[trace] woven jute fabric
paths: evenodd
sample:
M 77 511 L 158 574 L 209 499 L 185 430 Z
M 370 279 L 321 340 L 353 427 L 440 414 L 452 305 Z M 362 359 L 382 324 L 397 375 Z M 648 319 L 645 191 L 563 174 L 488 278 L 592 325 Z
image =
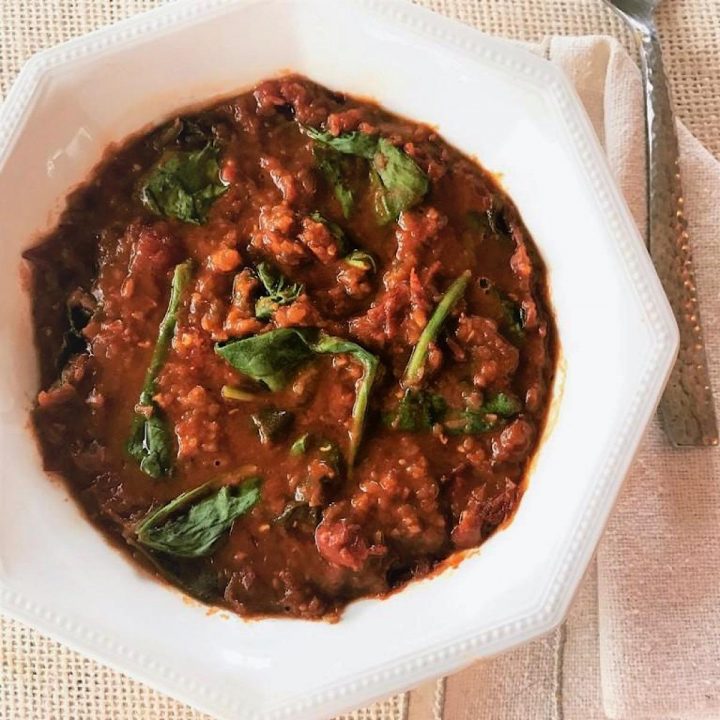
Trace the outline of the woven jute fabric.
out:
M 697 540 L 704 533 L 717 545 L 720 499 L 706 483 L 713 470 L 720 471 L 717 452 L 710 459 L 692 451 L 679 455 L 670 452 L 655 424 L 588 577 L 584 581 L 565 627 L 547 638 L 445 680 L 345 716 L 359 720 L 547 720 L 581 720 L 720 717 L 718 625 L 717 590 L 709 585 L 719 577 L 708 570 L 713 547 L 698 556 Z M 20 624 L 0 617 L 0 720 L 200 720 L 203 715 L 67 649 Z M 658 20 L 678 115 L 699 141 L 720 158 L 720 0 L 664 0 Z M 23 62 L 36 51 L 160 4 L 163 0 L 0 0 L 0 92 L 4 96 Z M 426 6 L 494 34 L 534 42 L 551 35 L 613 35 L 634 55 L 632 37 L 598 0 L 420 0 Z M 614 132 L 612 122 L 626 123 L 626 115 L 612 113 L 605 103 L 628 102 L 628 95 L 638 91 L 638 78 L 622 71 L 624 59 L 609 64 L 604 83 L 615 84 L 615 92 L 588 80 L 595 66 L 619 54 L 600 40 L 566 47 L 546 42 L 541 50 L 569 72 L 601 136 Z M 683 169 L 696 175 L 695 186 L 709 189 L 688 197 L 690 208 L 705 219 L 697 255 L 713 262 L 717 278 L 717 240 L 712 240 L 711 224 L 720 225 L 717 203 L 720 173 L 710 157 L 684 132 L 683 147 L 697 151 Z M 607 145 L 611 163 L 640 225 L 643 221 L 641 156 L 632 140 Z M 719 287 L 709 271 L 701 273 L 701 296 L 712 359 L 720 358 Z M 677 627 L 668 620 L 687 614 L 686 628 L 697 634 L 706 617 L 707 637 L 672 638 Z M 651 635 L 641 618 L 650 612 L 662 621 Z M 655 477 L 661 466 L 673 468 L 661 483 Z M 638 589 L 637 576 L 649 577 L 652 586 Z M 698 498 L 698 476 L 704 484 L 707 503 Z M 704 616 L 693 622 L 693 607 Z M 665 688 L 661 674 L 667 668 Z
M 668 71 L 678 115 L 694 136 L 714 154 L 720 158 L 720 3 L 716 0 L 665 0 L 658 12 L 658 22 Z M 166 0 L 0 0 L 0 93 L 5 94 L 24 60 L 36 51 L 161 4 Z M 617 38 L 634 53 L 633 41 L 619 20 L 598 0 L 415 0 L 420 4 L 491 33 L 517 39 L 536 42 L 549 35 L 573 35 L 606 34 Z

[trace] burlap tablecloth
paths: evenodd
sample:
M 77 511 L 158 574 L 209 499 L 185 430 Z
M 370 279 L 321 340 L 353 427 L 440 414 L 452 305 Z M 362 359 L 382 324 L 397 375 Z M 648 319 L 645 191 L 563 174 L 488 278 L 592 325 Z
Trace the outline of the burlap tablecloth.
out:
M 0 617 L 0 720 L 201 720 L 204 716 L 77 654 L 19 624 Z M 521 681 L 521 686 L 505 689 L 507 696 L 526 696 L 527 702 L 499 706 L 482 699 L 483 686 L 488 697 L 499 698 L 505 677 L 502 663 L 489 663 L 450 682 L 446 699 L 446 720 L 493 720 L 562 718 L 563 703 L 547 691 L 543 678 L 565 675 L 564 694 L 572 696 L 572 715 L 587 720 L 598 718 L 598 690 L 595 680 L 599 672 L 597 625 L 597 576 L 594 568 L 584 584 L 569 621 L 570 635 L 562 631 L 514 655 L 513 663 L 524 667 L 524 676 L 512 675 L 513 682 Z M 720 157 L 720 0 L 667 0 L 658 15 L 678 116 L 706 147 Z M 0 0 L 0 92 L 4 95 L 23 61 L 37 50 L 160 4 L 164 0 Z M 422 4 L 496 34 L 535 42 L 550 34 L 608 34 L 617 37 L 634 54 L 634 48 L 626 31 L 598 0 L 420 0 Z M 360 720 L 424 720 L 431 717 L 437 686 L 431 685 L 410 696 L 400 696 L 350 715 Z M 615 716 L 632 718 L 633 698 L 622 687 L 623 668 L 602 668 L 615 685 L 604 689 L 606 706 Z M 560 648 L 569 638 L 575 648 L 566 648 L 579 666 L 571 668 L 556 667 Z M 626 543 L 620 523 L 605 544 L 611 553 L 614 543 Z M 720 718 L 712 708 L 706 715 L 701 708 L 692 717 Z M 628 638 L 624 649 L 629 655 L 638 650 Z M 623 592 L 622 582 L 615 584 L 614 592 Z M 677 708 L 667 707 L 673 718 Z M 707 631 L 717 633 L 717 625 Z M 647 717 L 659 718 L 662 712 Z

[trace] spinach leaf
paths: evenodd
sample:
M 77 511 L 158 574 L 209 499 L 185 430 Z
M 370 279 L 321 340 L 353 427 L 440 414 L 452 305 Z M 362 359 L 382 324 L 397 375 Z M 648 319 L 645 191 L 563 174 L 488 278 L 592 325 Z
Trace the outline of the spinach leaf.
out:
M 314 527 L 318 525 L 321 519 L 321 509 L 318 507 L 310 507 L 307 502 L 298 500 L 293 500 L 288 502 L 282 512 L 272 522 L 274 524 L 294 526 L 301 524 L 308 525 Z
M 172 463 L 173 443 L 172 432 L 168 426 L 159 408 L 153 399 L 157 378 L 164 364 L 175 329 L 183 292 L 191 279 L 192 267 L 191 260 L 175 266 L 167 310 L 160 324 L 157 339 L 145 377 L 138 403 L 146 412 L 135 412 L 126 451 L 139 463 L 142 471 L 154 478 L 158 478 L 169 471 Z
M 304 433 L 293 442 L 290 449 L 290 454 L 294 456 L 298 456 L 306 454 L 312 449 L 316 449 L 318 458 L 329 465 L 336 471 L 340 469 L 341 456 L 339 448 L 333 441 L 322 438 L 313 437 L 310 433 Z
M 421 335 L 411 355 L 404 374 L 403 383 L 405 387 L 418 385 L 422 379 L 430 344 L 436 340 L 443 324 L 451 311 L 464 294 L 471 276 L 470 270 L 466 271 L 452 283 L 435 309 Z
M 376 262 L 372 255 L 362 250 L 353 250 L 350 254 L 343 258 L 343 261 L 350 265 L 364 270 L 367 272 L 377 272 L 377 267 Z
M 522 343 L 525 339 L 524 323 L 525 319 L 524 312 L 521 305 L 520 305 L 498 291 L 503 313 L 503 327 L 512 340 L 517 344 Z
M 136 414 L 127 448 L 129 453 L 139 464 L 140 470 L 155 479 L 167 474 L 171 470 L 174 445 L 173 433 L 160 409 L 154 402 L 150 404 L 152 414 L 146 418 L 140 414 Z
M 176 218 L 184 222 L 195 224 L 203 224 L 214 201 L 228 190 L 228 186 L 221 181 L 218 161 L 219 149 L 210 143 L 200 150 L 187 151 L 179 150 L 168 151 L 146 178 L 140 192 L 140 197 L 144 205 L 154 213 L 162 216 Z
M 482 278 L 480 282 L 481 286 L 489 296 L 493 298 L 500 312 L 501 317 L 500 322 L 500 326 L 508 338 L 517 345 L 521 345 L 525 339 L 525 329 L 524 331 L 525 318 L 524 311 L 521 305 L 513 300 L 506 294 L 498 288 L 487 278 Z
M 418 432 L 431 430 L 436 424 L 441 423 L 448 434 L 455 435 L 481 434 L 497 428 L 501 420 L 513 417 L 522 411 L 522 405 L 518 399 L 506 393 L 498 393 L 476 409 L 467 408 L 460 410 L 449 409 L 445 400 L 442 396 L 418 389 L 408 388 L 395 411 L 384 417 L 385 424 L 393 429 L 409 432 Z
M 205 602 L 222 598 L 222 589 L 217 573 L 212 570 L 204 559 L 179 557 L 165 554 L 146 548 L 135 540 L 129 538 L 128 543 L 152 564 L 159 574 L 171 583 L 179 587 L 192 597 Z
M 258 298 L 255 305 L 255 316 L 261 320 L 268 320 L 272 318 L 279 306 L 287 303 L 280 303 L 269 296 L 263 296 Z
M 440 395 L 411 388 L 408 388 L 396 409 L 384 417 L 385 424 L 393 429 L 408 432 L 417 432 L 429 430 L 443 419 L 447 410 L 447 404 L 444 398 Z
M 487 401 L 478 409 L 467 408 L 461 411 L 452 413 L 446 420 L 444 425 L 447 432 L 454 435 L 463 434 L 480 434 L 497 428 L 501 419 L 509 419 L 522 411 L 522 403 L 514 396 L 504 393 L 498 393 Z
M 328 132 L 319 130 L 309 126 L 301 125 L 301 130 L 314 141 L 331 148 L 339 153 L 363 157 L 369 160 L 373 159 L 377 149 L 377 137 L 356 131 L 335 136 Z
M 361 441 L 370 392 L 379 368 L 379 359 L 356 343 L 322 333 L 318 334 L 312 331 L 287 328 L 279 328 L 266 333 L 231 342 L 225 345 L 216 345 L 215 351 L 237 370 L 267 385 L 270 390 L 276 391 L 284 387 L 295 370 L 315 354 L 349 354 L 362 364 L 364 372 L 356 388 L 356 396 L 352 412 L 352 423 L 348 456 L 348 466 L 353 465 Z
M 260 498 L 260 478 L 253 477 L 236 487 L 225 486 L 213 492 L 209 492 L 210 482 L 180 495 L 165 505 L 147 515 L 136 528 L 135 532 L 138 543 L 153 550 L 175 556 L 190 558 L 204 557 L 212 553 L 219 539 L 230 530 L 234 521 L 253 507 Z
M 212 123 L 205 118 L 190 118 L 176 117 L 171 121 L 159 127 L 152 135 L 152 146 L 157 150 L 162 150 L 171 145 L 179 146 L 184 149 L 201 149 L 217 137 Z
M 358 361 L 363 367 L 363 374 L 356 386 L 356 396 L 352 411 L 352 424 L 350 432 L 350 440 L 347 462 L 350 469 L 354 464 L 362 438 L 366 414 L 371 390 L 377 375 L 379 364 L 379 359 L 356 343 L 321 333 L 318 339 L 310 345 L 316 353 L 348 354 Z
M 341 208 L 344 217 L 349 218 L 354 205 L 354 198 L 352 190 L 348 187 L 344 179 L 344 173 L 343 162 L 345 159 L 342 154 L 328 147 L 316 147 L 313 152 L 317 166 L 325 178 L 327 182 L 333 189 L 334 194 Z
M 396 219 L 402 211 L 409 209 L 421 201 L 429 189 L 429 182 L 427 176 L 418 166 L 412 158 L 385 138 L 380 138 L 378 142 L 377 153 L 374 158 L 373 166 L 380 183 L 375 182 L 376 189 L 375 204 L 379 219 L 383 222 Z
M 370 180 L 373 193 L 375 210 L 379 221 L 383 224 L 397 219 L 401 212 L 410 208 L 420 202 L 429 190 L 429 181 L 427 176 L 410 156 L 385 138 L 370 135 L 356 131 L 335 136 L 328 132 L 305 126 L 301 126 L 302 131 L 316 142 L 339 153 L 361 157 L 371 161 Z M 323 170 L 327 176 L 330 170 Z
M 370 183 L 371 195 L 373 202 L 373 207 L 377 220 L 381 225 L 385 225 L 391 222 L 394 218 L 388 205 L 385 190 L 379 175 L 375 169 L 371 166 L 370 171 Z
M 312 357 L 313 351 L 308 345 L 304 335 L 300 331 L 290 328 L 278 328 L 265 333 L 230 342 L 224 345 L 215 345 L 215 352 L 241 373 L 263 383 L 272 391 L 280 390 L 287 382 L 296 369 Z
M 350 244 L 344 231 L 338 224 L 324 217 L 321 213 L 314 211 L 308 216 L 314 221 L 323 224 L 329 231 L 335 240 L 338 248 L 338 256 L 344 256 L 349 252 Z
M 157 128 L 153 133 L 151 143 L 156 150 L 162 150 L 171 144 L 176 142 L 183 131 L 184 123 L 181 118 L 177 117 L 169 122 Z
M 487 414 L 494 414 L 506 418 L 511 417 L 521 412 L 522 408 L 522 403 L 514 396 L 502 392 L 497 394 L 485 402 L 482 407 L 482 411 Z
M 494 204 L 490 208 L 484 211 L 472 210 L 468 212 L 466 218 L 468 227 L 472 230 L 486 234 L 490 234 L 505 238 L 511 237 L 511 230 L 507 221 L 502 205 L 498 206 Z
M 444 427 L 447 433 L 451 435 L 473 435 L 487 432 L 495 428 L 497 424 L 497 420 L 493 418 L 488 419 L 486 415 L 480 411 L 466 410 L 452 412 L 444 423 Z
M 317 512 L 330 501 L 328 491 L 342 482 L 340 473 L 342 465 L 342 457 L 339 448 L 333 441 L 320 438 L 314 440 L 309 451 L 311 454 L 306 460 L 307 471 L 305 476 L 295 487 L 294 500 L 305 505 Z M 348 468 L 351 473 L 352 468 Z
M 267 294 L 256 301 L 255 312 L 256 317 L 260 319 L 268 319 L 272 317 L 278 307 L 289 304 L 296 300 L 304 290 L 304 285 L 299 283 L 292 283 L 274 269 L 268 263 L 262 262 L 257 266 L 257 274 Z
M 251 416 L 251 421 L 258 433 L 262 444 L 266 445 L 277 440 L 288 430 L 294 419 L 293 413 L 270 406 L 262 409 Z
M 357 249 L 352 249 L 351 243 L 342 227 L 336 223 L 326 218 L 320 213 L 315 211 L 308 216 L 315 221 L 324 224 L 328 229 L 336 241 L 338 249 L 338 255 L 342 256 L 342 260 L 352 266 L 363 269 L 368 272 L 372 271 L 375 272 L 377 268 L 375 260 L 370 254 L 363 250 Z

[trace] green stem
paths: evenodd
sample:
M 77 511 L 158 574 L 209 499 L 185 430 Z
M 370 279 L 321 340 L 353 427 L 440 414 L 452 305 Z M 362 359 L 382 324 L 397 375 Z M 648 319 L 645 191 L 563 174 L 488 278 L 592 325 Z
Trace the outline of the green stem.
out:
M 471 277 L 471 272 L 467 270 L 451 284 L 440 302 L 435 309 L 424 329 L 409 359 L 403 378 L 402 384 L 406 387 L 417 385 L 422 379 L 427 358 L 430 344 L 436 340 L 442 326 L 447 317 L 457 303 L 464 294 Z
M 347 460 L 348 468 L 351 470 L 355 462 L 358 450 L 361 444 L 370 393 L 378 372 L 379 364 L 378 358 L 357 344 L 352 342 L 323 334 L 309 346 L 317 353 L 348 354 L 357 360 L 363 366 L 363 374 L 356 386 L 356 394 L 352 412 L 352 422 Z
M 153 352 L 145 377 L 140 398 L 140 405 L 149 405 L 152 401 L 157 377 L 164 363 L 174 332 L 177 320 L 177 314 L 181 301 L 183 292 L 191 278 L 192 268 L 192 262 L 189 260 L 175 266 L 171 287 L 171 291 L 167 309 L 159 327 L 157 340 Z
M 171 468 L 173 443 L 171 430 L 153 399 L 156 391 L 156 381 L 165 361 L 174 333 L 183 292 L 190 280 L 192 267 L 190 260 L 175 267 L 167 310 L 159 326 L 158 335 L 149 366 L 146 372 L 139 399 L 139 405 L 149 408 L 150 416 L 136 412 L 133 417 L 127 451 L 139 464 L 142 471 L 154 478 L 167 474 Z
M 223 385 L 221 389 L 221 396 L 226 399 L 244 402 L 251 402 L 257 400 L 258 398 L 257 394 L 251 393 L 243 390 L 239 388 L 227 385 Z
M 364 373 L 359 383 L 359 387 L 356 392 L 356 396 L 352 412 L 352 416 L 353 422 L 351 432 L 351 437 L 348 458 L 348 463 L 349 467 L 353 467 L 362 438 L 364 425 L 370 393 L 373 384 L 377 373 L 378 366 L 378 362 L 376 358 L 371 356 L 371 358 L 365 360 L 361 360 L 364 368 Z

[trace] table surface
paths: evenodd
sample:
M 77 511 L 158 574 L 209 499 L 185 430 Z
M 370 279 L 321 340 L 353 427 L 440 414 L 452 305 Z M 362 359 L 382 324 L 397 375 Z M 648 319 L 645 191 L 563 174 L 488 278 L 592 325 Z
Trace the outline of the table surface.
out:
M 142 685 L 78 655 L 18 623 L 0 617 L 0 720 L 200 720 L 204 716 Z M 678 117 L 715 156 L 720 158 L 720 0 L 665 0 L 658 13 L 658 24 Z M 165 0 L 0 0 L 0 95 L 5 96 L 23 62 L 36 51 L 160 4 Z M 548 35 L 608 34 L 617 38 L 634 54 L 633 40 L 627 30 L 598 0 L 414 0 L 420 4 L 497 35 L 534 42 Z M 357 720 L 403 720 L 407 710 L 406 697 L 400 696 L 347 716 Z

